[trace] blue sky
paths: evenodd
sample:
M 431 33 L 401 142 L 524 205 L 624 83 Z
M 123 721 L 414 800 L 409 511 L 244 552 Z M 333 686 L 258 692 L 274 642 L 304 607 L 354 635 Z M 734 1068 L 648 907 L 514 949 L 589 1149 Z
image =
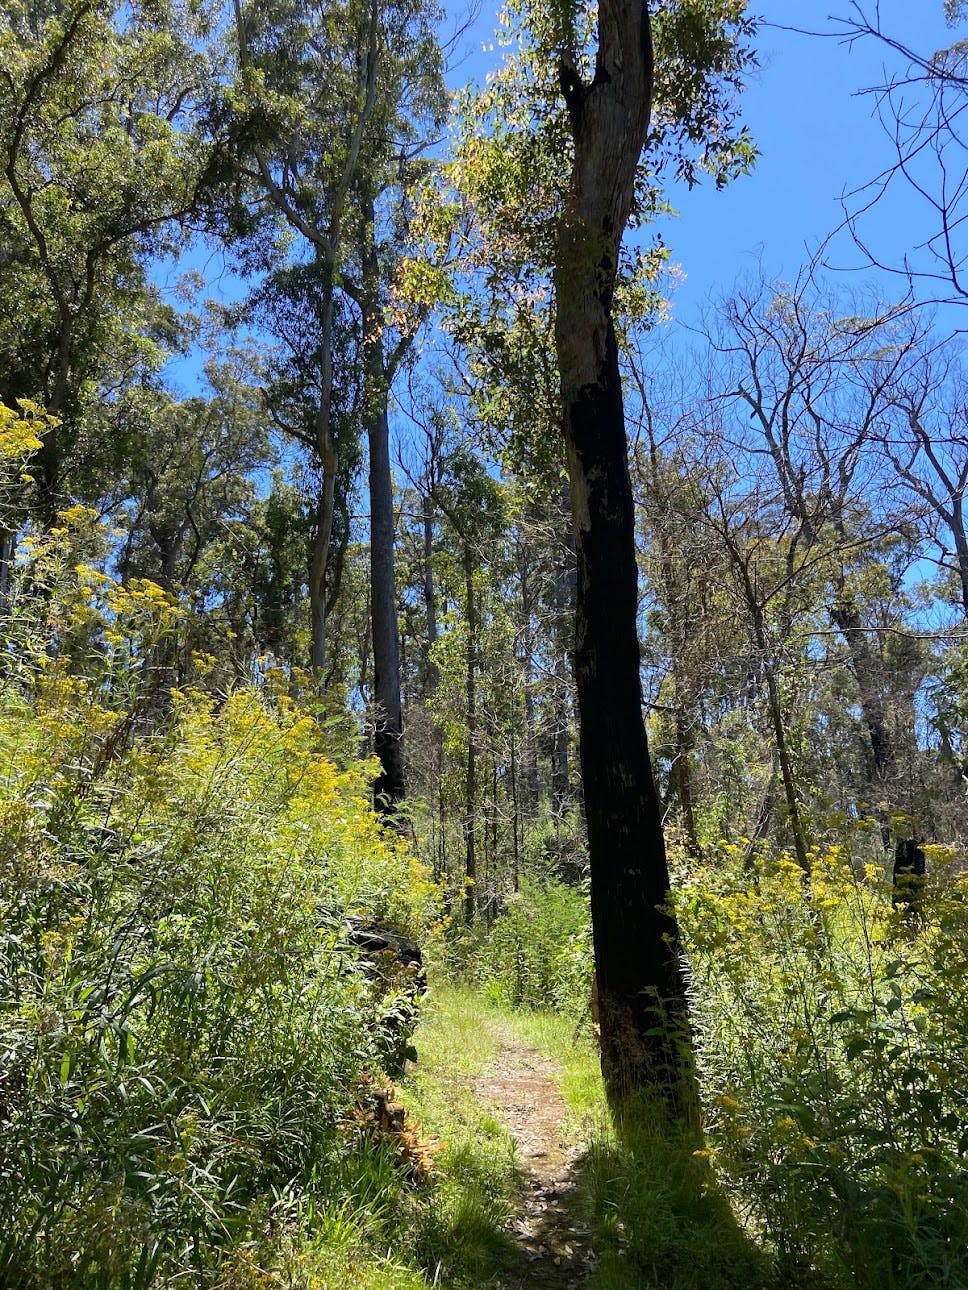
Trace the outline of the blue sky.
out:
M 663 224 L 660 231 L 684 277 L 673 298 L 674 318 L 696 325 L 707 302 L 728 294 L 736 282 L 757 273 L 760 264 L 768 278 L 790 278 L 843 219 L 842 196 L 875 176 L 891 160 L 891 144 L 874 116 L 875 99 L 861 91 L 883 83 L 887 72 L 903 70 L 903 63 L 880 43 L 868 39 L 849 46 L 841 39 L 806 35 L 783 27 L 836 31 L 836 19 L 851 16 L 851 0 L 766 0 L 754 7 L 764 20 L 755 42 L 760 63 L 744 96 L 743 113 L 760 153 L 754 172 L 717 193 L 711 183 L 670 194 L 680 216 Z M 944 24 L 942 0 L 880 0 L 882 26 L 903 43 L 926 53 L 952 42 L 956 34 Z M 924 212 L 902 184 L 868 218 L 864 231 L 894 259 L 927 233 Z M 467 52 L 450 78 L 455 85 L 483 78 L 500 54 L 491 41 L 498 6 L 486 2 L 465 44 Z M 187 266 L 218 275 L 206 285 L 208 295 L 236 298 L 241 286 L 224 268 L 221 255 L 197 247 L 191 265 L 168 266 L 168 285 Z M 828 259 L 845 270 L 860 263 L 860 256 L 845 236 L 829 250 Z M 193 384 L 198 375 L 198 358 L 171 364 L 178 383 Z M 453 24 L 466 15 L 467 0 L 446 0 Z M 873 279 L 869 273 L 844 275 L 847 288 Z M 884 294 L 897 293 L 895 280 L 881 283 Z
M 760 63 L 744 97 L 744 116 L 761 153 L 754 173 L 718 193 L 711 184 L 671 194 L 680 216 L 662 226 L 662 233 L 685 277 L 673 300 L 676 317 L 695 322 L 705 300 L 727 294 L 736 280 L 755 273 L 760 262 L 769 277 L 790 277 L 842 220 L 841 196 L 876 175 L 891 158 L 890 142 L 873 116 L 874 100 L 860 91 L 883 83 L 886 69 L 902 70 L 902 61 L 875 40 L 860 41 L 849 47 L 841 40 L 800 34 L 782 27 L 837 31 L 836 19 L 852 16 L 851 0 L 765 0 L 750 7 L 764 19 L 755 43 Z M 954 34 L 944 23 L 942 0 L 880 0 L 882 28 L 918 51 L 931 52 L 952 42 Z M 865 226 L 880 246 L 897 250 L 916 242 L 925 220 L 915 201 L 899 188 Z M 484 50 L 494 26 L 495 6 L 485 4 L 454 82 L 483 77 L 500 53 Z M 837 266 L 856 266 L 861 259 L 846 239 L 830 251 Z M 467 7 L 452 0 L 451 11 L 456 15 Z
M 842 196 L 875 176 L 892 158 L 892 149 L 882 127 L 874 118 L 875 99 L 861 90 L 884 83 L 885 70 L 903 71 L 903 64 L 882 45 L 868 39 L 849 47 L 841 41 L 808 36 L 763 25 L 757 43 L 761 65 L 745 96 L 744 114 L 760 153 L 754 173 L 718 193 L 709 185 L 677 196 L 680 215 L 663 233 L 687 277 L 676 301 L 676 314 L 688 318 L 707 296 L 727 292 L 736 278 L 755 272 L 759 260 L 769 276 L 791 276 L 843 219 Z M 880 6 L 883 28 L 917 51 L 932 51 L 952 42 L 953 34 L 943 21 L 942 0 L 883 0 Z M 926 231 L 925 213 L 901 184 L 868 218 L 864 228 L 878 246 L 895 251 L 912 246 Z M 835 29 L 828 16 L 849 14 L 848 0 L 774 0 L 759 7 L 765 21 L 816 29 Z M 845 268 L 859 265 L 862 259 L 848 239 L 842 238 L 830 247 L 829 261 Z

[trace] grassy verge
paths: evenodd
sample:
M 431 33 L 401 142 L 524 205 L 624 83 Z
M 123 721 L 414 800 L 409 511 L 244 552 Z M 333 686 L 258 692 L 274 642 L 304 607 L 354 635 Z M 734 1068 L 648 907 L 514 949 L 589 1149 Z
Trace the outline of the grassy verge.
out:
M 432 1204 L 422 1206 L 416 1222 L 416 1251 L 436 1286 L 485 1286 L 516 1263 L 518 1252 L 505 1230 L 521 1175 L 515 1161 L 513 1141 L 497 1121 L 479 1103 L 473 1093 L 472 1080 L 486 1068 L 498 1049 L 502 1018 L 478 996 L 460 988 L 442 985 L 433 991 L 416 1037 L 420 1063 L 407 1078 L 404 1097 L 412 1113 L 444 1142 Z
M 386 1143 L 348 1155 L 343 1179 L 333 1189 L 344 1201 L 321 1214 L 292 1213 L 269 1270 L 242 1257 L 233 1287 L 285 1287 L 289 1290 L 427 1290 L 431 1287 L 484 1290 L 520 1269 L 521 1253 L 506 1233 L 522 1179 L 510 1137 L 474 1096 L 473 1082 L 492 1062 L 507 1035 L 553 1059 L 570 1116 L 565 1134 L 581 1148 L 570 1205 L 577 1224 L 588 1229 L 597 1260 L 587 1290 L 754 1290 L 775 1285 L 768 1260 L 741 1228 L 713 1180 L 708 1161 L 691 1138 L 678 1137 L 643 1117 L 617 1135 L 608 1116 L 593 1042 L 560 1016 L 500 1010 L 471 990 L 441 984 L 429 999 L 416 1037 L 420 1060 L 399 1086 L 411 1130 L 420 1141 L 443 1140 L 432 1179 L 420 1187 L 407 1187 Z
M 326 1190 L 334 1200 L 310 1211 L 305 1201 L 276 1200 L 265 1233 L 237 1250 L 221 1284 L 228 1290 L 429 1290 L 432 1286 L 466 1290 L 490 1286 L 521 1257 L 505 1230 L 521 1178 L 510 1137 L 475 1099 L 472 1084 L 499 1047 L 502 1022 L 487 1004 L 468 992 L 442 986 L 427 1001 L 416 1038 L 420 1061 L 401 1082 L 396 1094 L 407 1108 L 405 1140 L 434 1159 L 432 1175 L 415 1186 L 408 1178 L 400 1140 L 380 1136 L 351 1138 L 339 1175 L 328 1180 Z

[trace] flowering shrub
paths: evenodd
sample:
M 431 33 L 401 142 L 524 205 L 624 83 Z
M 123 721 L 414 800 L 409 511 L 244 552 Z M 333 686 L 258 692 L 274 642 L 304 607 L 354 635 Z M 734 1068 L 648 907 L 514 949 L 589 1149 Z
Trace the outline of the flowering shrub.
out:
M 968 1238 L 968 994 L 968 876 L 950 871 L 943 848 L 929 848 L 932 873 L 917 916 L 894 907 L 883 868 L 856 873 L 847 846 L 815 853 L 809 890 L 792 860 L 764 864 L 759 874 L 696 874 L 679 888 L 678 908 L 693 978 L 693 1005 L 700 1032 L 700 1059 L 707 1096 L 709 1141 L 720 1170 L 789 1263 L 813 1263 L 837 1283 L 874 1287 L 964 1285 Z
M 272 679 L 222 695 L 170 688 L 166 649 L 182 621 L 179 604 L 150 582 L 119 585 L 90 561 L 99 536 L 91 513 L 75 507 L 52 536 L 22 544 L 13 596 L 16 613 L 0 622 L 5 664 L 0 690 L 0 1279 L 6 1284 L 148 1284 L 193 1267 L 200 1276 L 265 1226 L 273 1197 L 314 1196 L 319 1207 L 353 1141 L 344 1126 L 361 1070 L 378 1069 L 385 1044 L 381 1018 L 393 1011 L 346 949 L 344 918 L 359 914 L 419 935 L 436 911 L 436 890 L 403 840 L 381 828 L 368 804 L 372 765 L 338 764 L 327 755 L 325 734 Z

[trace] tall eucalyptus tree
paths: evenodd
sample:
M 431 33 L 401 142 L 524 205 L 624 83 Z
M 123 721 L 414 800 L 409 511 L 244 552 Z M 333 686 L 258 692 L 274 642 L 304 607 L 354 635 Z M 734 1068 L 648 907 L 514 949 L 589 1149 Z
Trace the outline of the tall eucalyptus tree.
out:
M 754 148 L 737 122 L 734 98 L 751 55 L 745 44 L 753 28 L 742 1 L 609 0 L 597 6 L 573 0 L 551 6 L 515 0 L 502 13 L 504 60 L 464 113 L 468 126 L 450 177 L 474 216 L 466 269 L 485 283 L 494 305 L 484 311 L 514 342 L 497 356 L 526 357 L 535 337 L 554 336 L 556 407 L 534 436 L 546 457 L 567 463 L 578 568 L 575 656 L 582 766 L 590 855 L 604 1072 L 611 1095 L 648 1088 L 675 1114 L 692 1104 L 692 1086 L 674 1034 L 686 1011 L 674 925 L 664 907 L 669 885 L 661 825 L 642 717 L 637 625 L 637 567 L 614 305 L 634 301 L 640 313 L 657 303 L 656 278 L 664 253 L 655 245 L 622 246 L 626 228 L 646 222 L 662 205 L 662 168 L 692 182 L 705 170 L 721 185 L 750 166 Z M 530 359 L 517 365 L 530 374 L 542 369 Z M 522 390 L 522 405 L 539 387 Z
M 299 436 L 310 448 L 320 476 L 309 572 L 311 668 L 322 679 L 326 655 L 327 578 L 332 583 L 331 557 L 341 459 L 356 449 L 337 432 L 337 391 L 347 359 L 355 368 L 359 398 L 355 411 L 367 435 L 370 458 L 370 534 L 376 718 L 374 743 L 383 768 L 375 793 L 390 808 L 404 793 L 398 633 L 393 563 L 394 527 L 389 442 L 389 399 L 393 380 L 411 345 L 422 313 L 406 309 L 399 279 L 404 271 L 410 193 L 422 170 L 421 154 L 432 143 L 445 113 L 441 55 L 431 27 L 433 11 L 407 0 L 348 0 L 336 5 L 281 3 L 268 7 L 235 0 L 241 106 L 249 121 L 251 177 L 296 238 L 283 273 L 312 296 L 316 334 L 312 354 L 314 411 Z M 351 349 L 340 346 L 340 328 L 348 320 L 357 337 Z
M 641 707 L 635 526 L 614 309 L 622 242 L 631 217 L 642 210 L 642 152 L 669 146 L 681 155 L 685 141 L 700 140 L 705 162 L 723 178 L 749 160 L 746 140 L 730 136 L 730 94 L 745 57 L 740 41 L 749 30 L 741 5 L 645 5 L 639 0 L 613 0 L 599 6 L 594 58 L 580 40 L 577 6 L 555 34 L 561 92 L 567 107 L 572 154 L 570 181 L 558 221 L 554 259 L 555 331 L 578 566 L 575 654 L 581 756 L 592 880 L 592 909 L 604 1076 L 613 1098 L 638 1089 L 657 1097 L 673 1115 L 690 1117 L 695 1111 L 693 1076 L 682 1046 L 688 1019 L 676 922 L 668 910 L 669 882 L 661 820 Z
M 61 6 L 14 2 L 0 12 L 0 399 L 13 407 L 21 397 L 39 402 L 52 417 L 33 466 L 35 485 L 30 505 L 34 521 L 47 525 L 72 494 L 94 498 L 124 453 L 109 417 L 117 390 L 160 364 L 159 349 L 170 337 L 165 315 L 148 280 L 148 262 L 176 247 L 187 223 L 205 219 L 208 194 L 227 154 L 224 134 L 205 129 L 213 76 L 211 62 L 201 50 L 208 27 L 206 7 L 166 0 L 149 4 L 70 0 Z M 9 527 L 0 534 L 0 584 L 17 536 Z

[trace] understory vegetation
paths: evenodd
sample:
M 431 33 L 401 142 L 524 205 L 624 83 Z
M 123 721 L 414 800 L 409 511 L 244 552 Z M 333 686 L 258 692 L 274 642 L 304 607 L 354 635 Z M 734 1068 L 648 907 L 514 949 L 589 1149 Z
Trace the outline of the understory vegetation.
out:
M 726 847 L 714 872 L 681 864 L 677 904 L 690 972 L 693 1025 L 703 1092 L 705 1138 L 701 1145 L 655 1126 L 646 1110 L 628 1115 L 616 1136 L 592 1137 L 593 1202 L 606 1231 L 622 1231 L 615 1285 L 754 1285 L 759 1277 L 840 1287 L 964 1286 L 968 1280 L 968 1103 L 968 1003 L 968 875 L 940 848 L 932 849 L 933 874 L 916 913 L 896 901 L 883 869 L 857 863 L 847 842 L 814 856 L 810 888 L 793 858 L 763 859 L 750 869 L 735 861 L 739 848 Z M 520 898 L 467 957 L 464 973 L 491 999 L 532 1009 L 556 1003 L 572 1028 L 566 1042 L 589 1036 L 589 956 L 577 978 L 574 947 L 588 941 L 587 908 L 581 893 L 552 881 Z M 723 1223 L 738 1263 L 708 1255 L 728 1238 L 713 1231 Z
M 696 327 L 672 323 L 671 206 L 703 177 L 720 187 L 745 176 L 757 158 L 740 97 L 762 54 L 745 0 L 507 0 L 490 70 L 458 88 L 447 15 L 423 0 L 0 0 L 0 1285 L 31 1290 L 501 1290 L 564 1276 L 520 1232 L 531 1184 L 521 1148 L 481 1090 L 504 1053 L 543 1054 L 567 1104 L 563 1214 L 574 1224 L 588 1290 L 968 1290 L 968 381 L 965 376 L 966 142 L 968 40 L 917 53 L 881 26 L 879 6 L 846 0 L 830 31 L 893 60 L 875 100 L 890 159 L 872 185 L 859 177 L 823 257 L 869 265 L 855 291 L 820 267 L 736 282 Z M 926 222 L 892 260 L 865 231 L 907 183 Z M 953 29 L 968 19 L 965 0 L 935 0 Z
M 0 715 L 2 877 L 0 1267 L 8 1284 L 298 1286 L 487 1285 L 521 1258 L 505 1231 L 522 1181 L 510 1138 L 467 1090 L 492 1055 L 494 1026 L 516 1025 L 557 1058 L 585 1153 L 575 1174 L 575 1210 L 591 1227 L 599 1257 L 591 1286 L 748 1286 L 792 1279 L 832 1286 L 963 1286 L 968 1275 L 968 1007 L 968 877 L 951 848 L 928 847 L 929 875 L 900 901 L 866 824 L 810 857 L 810 879 L 791 855 L 729 842 L 699 863 L 673 848 L 677 911 L 685 942 L 705 1121 L 704 1139 L 632 1113 L 610 1128 L 595 1057 L 587 887 L 541 864 L 541 832 L 528 842 L 536 856 L 497 914 L 464 925 L 462 890 L 434 880 L 411 828 L 388 828 L 369 803 L 374 764 L 361 759 L 352 721 L 296 702 L 297 677 L 267 662 L 252 683 L 213 694 L 208 655 L 182 652 L 191 632 L 176 599 L 148 581 L 121 583 L 97 565 L 102 529 L 93 513 L 77 506 L 45 538 L 27 541 L 10 590 L 18 613 L 5 626 Z M 402 1069 L 414 1018 L 413 976 L 361 958 L 350 932 L 358 924 L 391 928 L 424 944 L 436 983 L 418 1039 L 420 1062 L 395 1095 L 386 1072 Z M 9 454 L 31 451 L 23 421 Z
M 355 919 L 425 938 L 438 915 L 439 893 L 407 843 L 382 829 L 368 802 L 372 768 L 347 753 L 347 736 L 296 707 L 274 674 L 223 696 L 170 684 L 169 651 L 179 626 L 173 600 L 152 583 L 120 584 L 83 562 L 92 516 L 78 510 L 33 548 L 18 572 L 16 638 L 6 637 L 0 705 L 0 1117 L 0 1272 L 8 1285 L 150 1285 L 179 1273 L 226 1275 L 302 1215 L 345 1212 L 356 1188 L 404 1191 L 405 1178 L 378 1145 L 365 1145 L 366 1075 L 399 1065 L 397 1047 L 407 1038 L 414 982 L 364 971 L 347 935 Z
M 749 1286 L 799 1278 L 833 1286 L 962 1286 L 968 1273 L 968 1180 L 965 1169 L 968 1073 L 968 879 L 946 850 L 929 848 L 931 875 L 913 903 L 897 902 L 883 866 L 864 865 L 848 839 L 812 856 L 809 885 L 792 857 L 725 843 L 712 865 L 678 858 L 677 901 L 689 967 L 707 1129 L 702 1143 L 634 1115 L 610 1129 L 598 1075 L 590 1007 L 591 949 L 586 887 L 535 871 L 496 917 L 467 929 L 446 914 L 462 898 L 434 881 L 403 832 L 386 829 L 368 802 L 373 765 L 358 760 L 350 726 L 304 710 L 290 697 L 291 679 L 268 667 L 256 683 L 216 698 L 204 687 L 208 659 L 193 655 L 197 684 L 170 685 L 181 624 L 175 601 L 149 582 L 122 585 L 90 564 L 97 525 L 80 508 L 29 549 L 17 572 L 16 635 L 6 635 L 0 721 L 2 844 L 0 1267 L 8 1284 L 299 1286 L 486 1285 L 520 1259 L 505 1231 L 521 1179 L 509 1137 L 467 1090 L 494 1050 L 486 1018 L 522 1027 L 532 1043 L 555 1054 L 586 1151 L 576 1175 L 576 1205 L 601 1252 L 591 1286 Z M 422 941 L 436 967 L 417 1069 L 403 1081 L 403 1117 L 387 1120 L 388 1076 L 409 1044 L 413 981 L 364 965 L 347 934 L 354 920 L 395 928 Z M 457 994 L 442 984 L 447 976 L 471 983 Z M 858 855 L 869 853 L 870 830 L 859 830 Z

